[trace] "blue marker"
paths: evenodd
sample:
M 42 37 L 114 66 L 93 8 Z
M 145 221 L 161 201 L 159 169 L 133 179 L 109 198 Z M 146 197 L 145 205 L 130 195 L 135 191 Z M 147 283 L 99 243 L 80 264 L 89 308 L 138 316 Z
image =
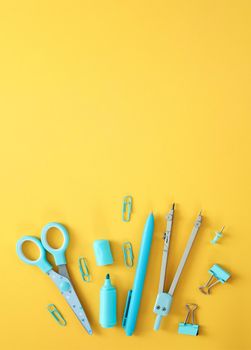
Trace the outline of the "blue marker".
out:
M 154 217 L 152 213 L 148 217 L 144 228 L 138 260 L 138 262 L 134 282 L 133 289 L 128 292 L 128 294 L 123 317 L 122 325 L 125 330 L 127 336 L 131 336 L 135 330 L 137 318 L 139 310 L 144 284 L 148 262 L 153 235 L 154 225 Z

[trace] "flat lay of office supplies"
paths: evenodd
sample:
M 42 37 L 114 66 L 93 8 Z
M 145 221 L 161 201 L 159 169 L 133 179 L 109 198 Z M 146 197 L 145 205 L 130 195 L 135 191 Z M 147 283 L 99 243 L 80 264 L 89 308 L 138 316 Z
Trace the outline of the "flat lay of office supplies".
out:
M 107 273 L 106 278 L 104 284 L 101 289 L 100 292 L 100 310 L 99 321 L 100 325 L 104 328 L 110 328 L 114 327 L 117 323 L 117 296 L 115 287 L 111 284 L 110 275 L 108 274 Z
M 129 222 L 131 218 L 132 209 L 132 205 L 133 201 L 132 196 L 128 195 L 123 198 L 122 209 L 122 220 L 125 222 Z
M 21 260 L 28 264 L 39 267 L 44 273 L 46 273 L 55 284 L 82 325 L 90 336 L 93 332 L 88 320 L 88 319 L 82 306 L 74 289 L 67 269 L 65 253 L 69 243 L 69 235 L 67 229 L 62 224 L 55 222 L 51 222 L 43 227 L 41 233 L 41 242 L 38 238 L 31 236 L 24 236 L 18 240 L 16 247 L 17 254 Z M 62 246 L 57 249 L 52 248 L 47 241 L 47 233 L 52 227 L 59 230 L 63 236 L 64 240 Z M 31 242 L 39 248 L 40 254 L 39 258 L 36 260 L 31 260 L 26 257 L 23 252 L 22 247 L 25 242 Z M 58 272 L 54 271 L 53 267 L 46 258 L 46 252 L 49 252 L 54 258 L 56 266 L 58 266 Z
M 202 221 L 201 212 L 198 216 L 196 220 L 182 257 L 179 264 L 172 282 L 168 292 L 164 292 L 165 273 L 167 265 L 167 259 L 169 247 L 169 243 L 171 234 L 172 224 L 174 212 L 174 204 L 167 217 L 167 226 L 166 231 L 164 237 L 164 245 L 162 258 L 162 262 L 160 276 L 159 288 L 158 293 L 153 311 L 157 314 L 154 326 L 154 331 L 159 329 L 162 317 L 167 315 L 169 313 L 171 305 L 173 299 L 173 295 L 177 285 L 183 269 L 189 254 L 199 229 Z
M 128 293 L 123 318 L 122 325 L 125 330 L 127 336 L 131 336 L 134 332 L 136 325 L 142 295 L 144 284 L 148 263 L 150 251 L 152 243 L 153 234 L 154 228 L 154 217 L 152 213 L 148 217 L 145 225 L 142 237 L 136 272 L 133 287 Z
M 224 225 L 221 230 L 221 231 L 216 232 L 215 236 L 211 242 L 212 244 L 216 244 L 221 237 L 223 237 L 223 233 L 222 233 L 224 229 Z
M 82 278 L 84 282 L 90 282 L 91 278 L 87 262 L 87 259 L 84 257 L 80 257 L 78 260 L 79 268 Z
M 99 239 L 101 240 L 95 240 L 93 245 L 94 249 L 95 257 L 97 266 L 101 266 L 110 265 L 114 262 L 110 246 L 110 242 L 109 241 L 104 239 Z
M 134 258 L 132 246 L 131 242 L 124 242 L 122 245 L 122 249 L 123 253 L 124 261 L 125 266 L 129 268 L 132 268 L 134 263 Z
M 66 321 L 60 312 L 56 307 L 54 304 L 49 304 L 47 308 L 47 309 L 49 312 L 60 326 L 66 326 L 67 322 Z
M 74 289 L 68 272 L 65 254 L 69 243 L 69 234 L 67 230 L 61 223 L 51 222 L 43 227 L 41 233 L 41 240 L 32 236 L 25 236 L 19 239 L 16 246 L 16 250 L 19 258 L 28 264 L 36 266 L 46 273 L 55 284 L 82 325 L 89 335 L 93 334 L 89 321 Z M 168 290 L 165 290 L 165 282 L 175 209 L 174 203 L 166 216 L 166 229 L 164 233 L 158 292 L 153 310 L 156 315 L 154 326 L 155 331 L 159 330 L 162 318 L 169 313 L 175 291 L 184 267 L 202 222 L 201 211 L 196 219 L 173 279 Z M 128 292 L 123 315 L 122 326 L 127 336 L 133 335 L 137 322 L 152 243 L 154 230 L 154 216 L 150 212 L 145 223 L 142 236 L 133 286 Z M 110 274 L 106 274 L 105 280 L 100 290 L 99 324 L 103 328 L 111 328 L 117 325 L 117 291 L 111 282 Z M 114 262 L 109 239 L 98 239 L 93 242 L 94 253 L 97 266 L 111 266 Z M 224 283 L 232 276 L 218 264 L 214 264 L 209 270 L 210 278 L 205 284 L 198 288 L 203 294 L 210 294 L 211 288 L 219 283 Z M 180 322 L 178 328 L 178 334 L 184 334 L 194 336 L 199 335 L 199 325 L 195 323 L 194 312 L 198 308 L 197 304 L 186 304 L 187 314 L 184 322 Z M 134 265 L 134 256 L 131 241 L 125 241 L 122 245 L 124 263 L 129 272 Z M 60 248 L 55 249 L 48 243 L 47 234 L 50 229 L 58 229 L 63 237 L 63 242 Z M 91 277 L 86 257 L 81 256 L 78 260 L 78 265 L 82 280 L 90 283 Z M 23 245 L 26 241 L 36 245 L 40 252 L 39 256 L 35 261 L 27 258 L 23 250 Z M 54 304 L 48 304 L 47 309 L 60 326 L 66 326 L 66 321 L 61 313 Z M 132 196 L 125 196 L 123 204 L 123 216 L 126 222 L 130 220 L 132 205 Z M 46 257 L 46 253 L 51 253 L 58 269 L 57 273 Z M 222 236 L 223 227 L 221 231 L 217 232 L 211 243 L 215 244 Z
M 197 324 L 195 324 L 195 315 L 194 317 L 195 311 L 198 307 L 198 305 L 196 304 L 186 304 L 186 307 L 188 311 L 187 314 L 186 318 L 184 322 L 179 323 L 178 329 L 178 333 L 187 335 L 196 336 L 199 334 L 199 325 Z M 191 321 L 192 319 L 192 323 L 188 323 L 190 317 Z
M 199 289 L 202 293 L 207 295 L 210 294 L 211 288 L 217 284 L 220 283 L 224 284 L 230 277 L 231 276 L 229 272 L 226 271 L 221 267 L 217 264 L 214 264 L 208 271 L 211 276 L 207 282 L 203 285 L 199 287 Z M 215 280 L 214 282 L 212 281 Z

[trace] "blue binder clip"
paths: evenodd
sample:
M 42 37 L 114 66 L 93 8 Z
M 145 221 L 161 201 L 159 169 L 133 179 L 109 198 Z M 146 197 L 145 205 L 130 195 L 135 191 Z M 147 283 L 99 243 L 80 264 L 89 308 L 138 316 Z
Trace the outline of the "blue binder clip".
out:
M 219 283 L 221 283 L 223 284 L 230 278 L 231 274 L 226 271 L 218 265 L 216 264 L 214 264 L 208 271 L 211 276 L 205 285 L 200 286 L 199 288 L 201 292 L 208 295 L 209 294 L 212 287 Z M 217 280 L 213 282 L 213 279 L 215 279 Z
M 185 321 L 183 323 L 179 323 L 178 329 L 178 333 L 187 335 L 196 336 L 199 334 L 199 325 L 195 324 L 194 322 L 195 318 L 194 315 L 195 311 L 198 307 L 198 305 L 194 304 L 186 304 L 186 307 L 188 311 Z M 188 323 L 190 316 L 192 320 L 192 323 Z
M 128 195 L 123 198 L 122 211 L 122 220 L 125 222 L 129 222 L 131 217 L 132 207 L 132 196 Z

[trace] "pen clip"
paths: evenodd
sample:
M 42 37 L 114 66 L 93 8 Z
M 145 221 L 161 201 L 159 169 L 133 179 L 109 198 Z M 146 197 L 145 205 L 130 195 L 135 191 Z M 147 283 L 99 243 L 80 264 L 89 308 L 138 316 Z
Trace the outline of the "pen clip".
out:
M 129 310 L 132 293 L 132 290 L 129 290 L 127 296 L 126 303 L 123 316 L 122 323 L 122 327 L 124 328 L 126 327 L 126 323 Z

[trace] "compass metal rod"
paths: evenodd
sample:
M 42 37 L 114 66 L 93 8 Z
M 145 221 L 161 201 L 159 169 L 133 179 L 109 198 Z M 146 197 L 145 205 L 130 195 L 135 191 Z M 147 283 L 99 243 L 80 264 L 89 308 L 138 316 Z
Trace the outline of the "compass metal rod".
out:
M 165 280 L 168 257 L 168 254 L 170 242 L 172 226 L 174 211 L 175 204 L 173 204 L 172 208 L 169 212 L 166 218 L 167 220 L 166 233 L 165 231 L 164 238 L 164 244 L 162 258 L 161 268 L 159 286 L 158 291 L 160 293 L 164 291 Z
M 197 218 L 191 234 L 187 243 L 185 250 L 181 259 L 178 267 L 168 293 L 169 294 L 172 296 L 173 296 L 175 289 L 177 285 L 183 269 L 189 254 L 192 246 L 197 234 L 202 221 L 202 217 L 201 212 L 200 212 Z

